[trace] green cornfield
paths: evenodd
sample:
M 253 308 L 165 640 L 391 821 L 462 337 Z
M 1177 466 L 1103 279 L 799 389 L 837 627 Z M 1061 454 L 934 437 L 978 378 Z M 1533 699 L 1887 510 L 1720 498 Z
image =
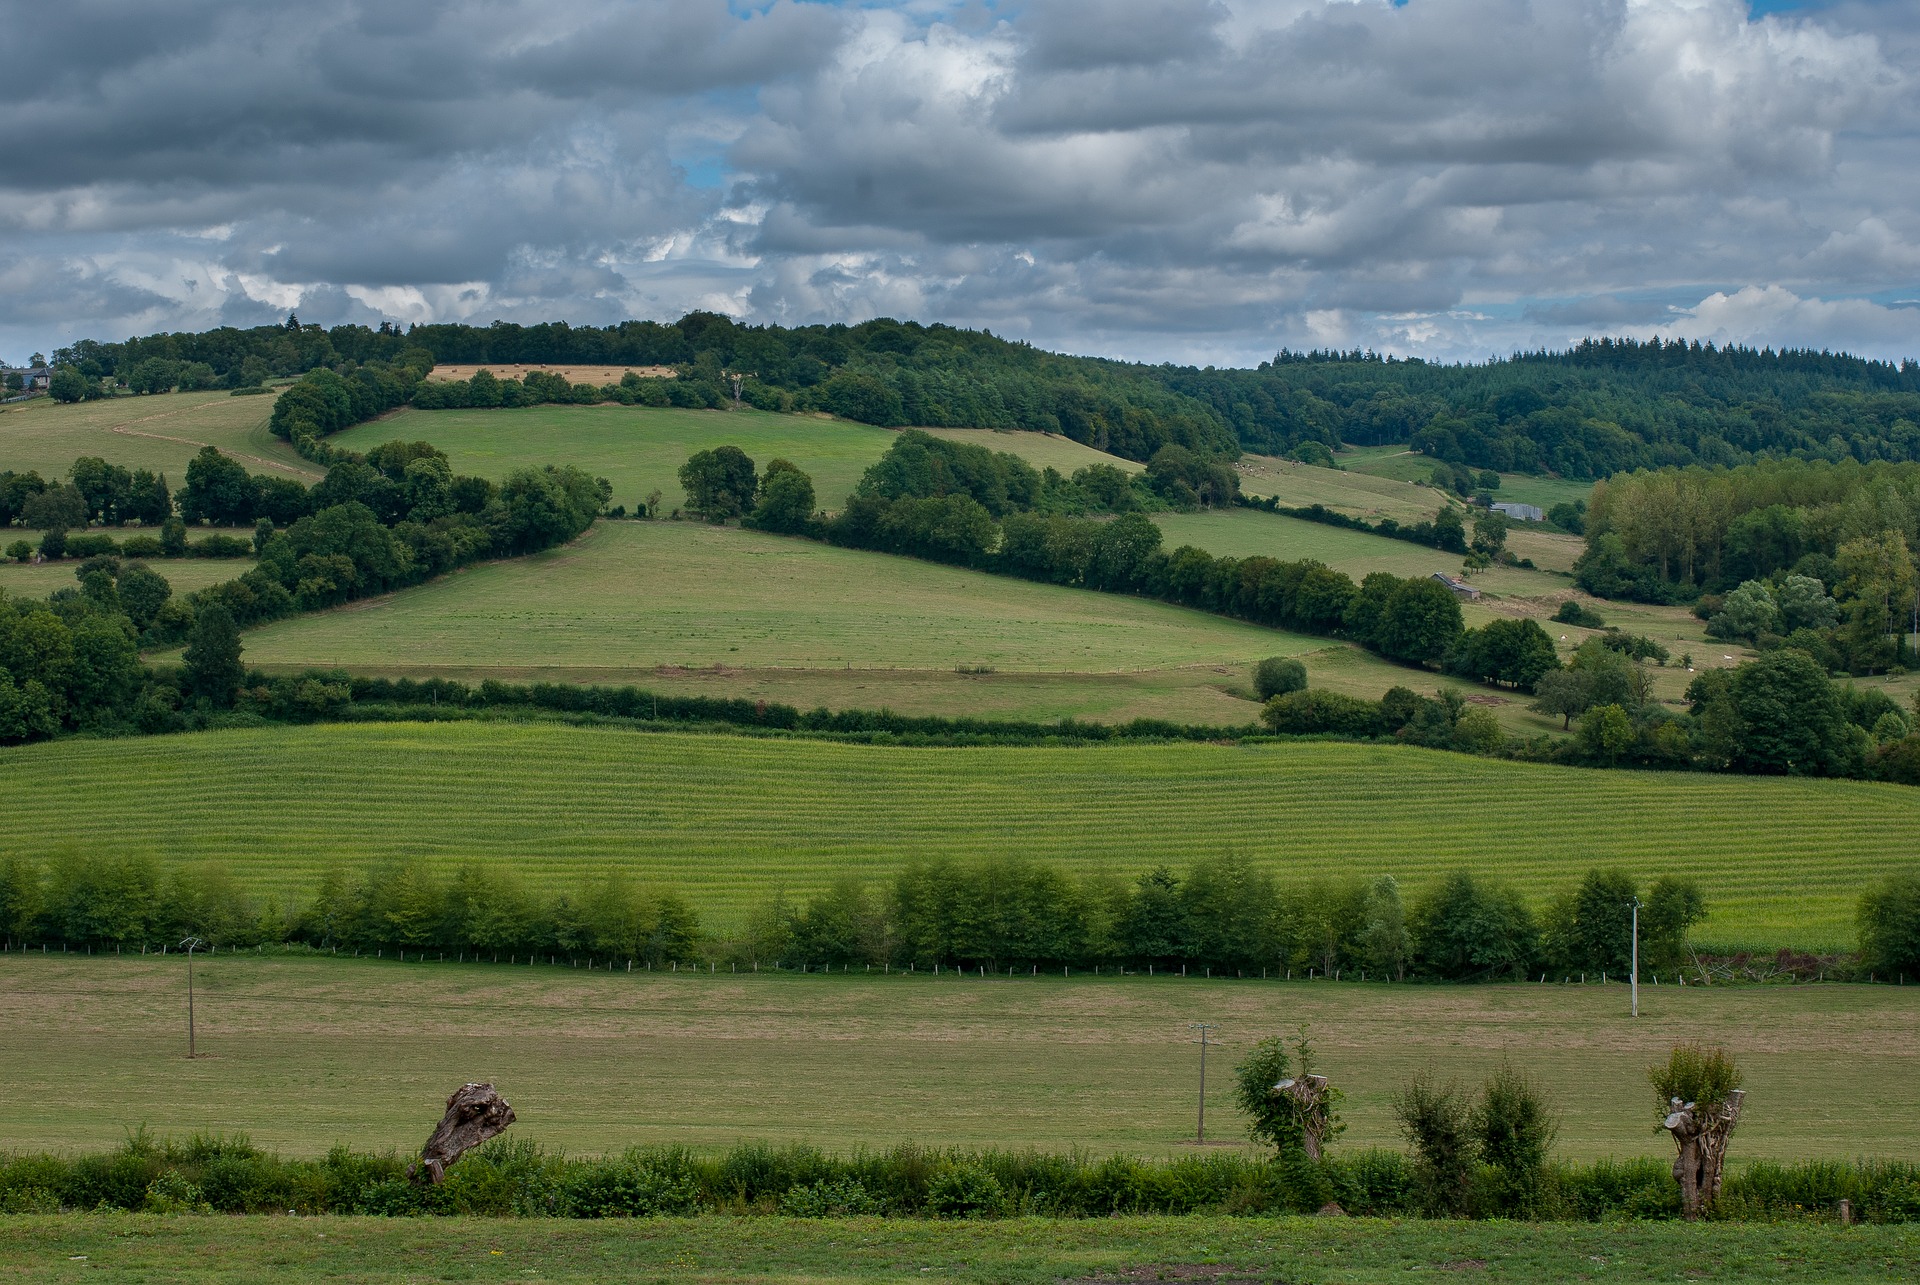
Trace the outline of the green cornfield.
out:
M 714 928 L 727 929 L 777 887 L 801 897 L 845 872 L 877 880 L 916 858 L 1019 857 L 1123 877 L 1204 857 L 1241 853 L 1289 880 L 1392 873 L 1413 891 L 1456 867 L 1506 878 L 1538 902 L 1595 866 L 1699 878 L 1711 908 L 1699 939 L 1717 948 L 1837 949 L 1850 943 L 1854 900 L 1865 881 L 1913 862 L 1910 835 L 1920 795 L 1893 785 L 1576 769 L 1492 761 L 1401 747 L 1329 744 L 914 748 L 509 723 L 324 726 L 225 731 L 138 740 L 72 740 L 0 751 L 7 787 L 0 822 L 12 850 L 49 860 L 66 851 L 147 854 L 163 862 L 219 861 L 250 889 L 304 897 L 323 868 L 410 857 L 446 868 L 466 860 L 511 863 L 534 888 L 573 888 L 611 868 L 688 894 Z

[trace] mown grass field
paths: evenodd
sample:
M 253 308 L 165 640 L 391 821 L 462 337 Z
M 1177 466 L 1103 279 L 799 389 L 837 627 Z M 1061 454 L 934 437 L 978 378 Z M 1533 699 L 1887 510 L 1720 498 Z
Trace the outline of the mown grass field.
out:
M 633 1281 L 830 1283 L 933 1280 L 1018 1285 L 1113 1285 L 1160 1280 L 1317 1285 L 1376 1285 L 1430 1272 L 1495 1282 L 1712 1280 L 1721 1283 L 1909 1280 L 1920 1270 L 1920 1236 L 1910 1225 L 1844 1228 L 1825 1223 L 1576 1226 L 1402 1222 L 1355 1219 L 1179 1217 L 1061 1221 L 801 1220 L 726 1217 L 561 1223 L 531 1220 L 319 1218 L 170 1218 L 100 1215 L 0 1218 L 0 1280 L 303 1285 L 307 1282 L 534 1282 L 556 1285 Z
M 75 458 L 96 455 L 121 466 L 164 472 L 175 491 L 183 482 L 186 465 L 203 446 L 212 445 L 246 464 L 251 471 L 290 476 L 311 484 L 325 471 L 303 460 L 266 430 L 275 398 L 271 395 L 234 397 L 222 391 L 117 398 L 66 405 L 44 398 L 0 409 L 0 461 L 15 471 L 35 470 L 47 479 L 65 479 Z
M 1677 1041 L 1722 1041 L 1742 1063 L 1750 1100 L 1732 1151 L 1735 1160 L 1913 1156 L 1920 1147 L 1920 1121 L 1904 1092 L 1920 1069 L 1920 990 L 1885 986 L 1643 987 L 1642 1018 L 1630 1019 L 1625 986 L 1435 986 L 1159 978 L 905 976 L 610 972 L 566 967 L 220 954 L 195 963 L 199 1060 L 185 1059 L 183 959 L 0 954 L 0 1035 L 8 1050 L 0 1149 L 109 1149 L 143 1121 L 160 1132 L 241 1131 L 282 1154 L 312 1156 L 341 1141 L 362 1149 L 417 1148 L 454 1085 L 491 1080 L 516 1108 L 515 1134 L 574 1153 L 598 1154 L 655 1143 L 718 1151 L 745 1139 L 805 1141 L 837 1152 L 909 1141 L 931 1146 L 1070 1149 L 1160 1157 L 1187 1152 L 1194 1138 L 1198 1059 L 1187 1022 L 1215 1022 L 1207 1088 L 1209 1145 L 1249 1146 L 1233 1100 L 1231 1070 L 1256 1040 L 1308 1026 L 1324 1069 L 1344 1091 L 1342 1147 L 1400 1147 L 1390 1096 L 1420 1070 L 1476 1083 L 1505 1059 L 1522 1065 L 1550 1088 L 1563 1125 L 1555 1154 L 1566 1159 L 1669 1155 L 1644 1070 Z
M 778 885 L 804 896 L 843 872 L 880 880 L 915 857 L 1022 857 L 1124 876 L 1208 856 L 1240 852 L 1294 883 L 1330 875 L 1396 875 L 1413 891 L 1461 866 L 1508 878 L 1537 901 L 1570 884 L 1590 865 L 1697 877 L 1712 912 L 1696 935 L 1706 945 L 1827 948 L 1849 944 L 1855 898 L 1866 880 L 1911 865 L 1914 794 L 1904 787 L 1868 783 L 1590 770 L 1494 761 L 1403 747 L 1321 743 L 911 749 L 684 733 L 652 734 L 517 723 L 279 727 L 118 741 L 73 740 L 0 750 L 0 826 L 14 852 L 49 859 L 64 851 L 119 851 L 174 861 L 219 860 L 256 891 L 304 896 L 323 868 L 413 856 L 447 869 L 466 859 L 514 863 L 537 889 L 572 889 L 610 868 L 685 891 L 717 928 L 729 928 Z
M 1318 503 L 1337 511 L 1371 520 L 1389 516 L 1406 524 L 1432 518 L 1442 504 L 1440 494 L 1428 487 L 1359 472 L 1308 465 L 1278 457 L 1247 454 L 1237 464 L 1243 493 L 1254 497 L 1277 496 L 1284 505 L 1303 507 Z

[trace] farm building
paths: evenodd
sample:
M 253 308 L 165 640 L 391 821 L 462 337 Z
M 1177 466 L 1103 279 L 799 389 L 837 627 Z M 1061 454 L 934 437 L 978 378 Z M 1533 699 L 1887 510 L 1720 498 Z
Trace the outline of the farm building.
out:
M 1494 502 L 1489 506 L 1493 511 L 1501 513 L 1514 520 L 1532 522 L 1544 521 L 1544 511 L 1539 506 L 1510 502 Z
M 1458 597 L 1470 600 L 1477 600 L 1481 595 L 1481 591 L 1465 581 L 1442 572 L 1435 572 L 1430 578 L 1443 584 Z

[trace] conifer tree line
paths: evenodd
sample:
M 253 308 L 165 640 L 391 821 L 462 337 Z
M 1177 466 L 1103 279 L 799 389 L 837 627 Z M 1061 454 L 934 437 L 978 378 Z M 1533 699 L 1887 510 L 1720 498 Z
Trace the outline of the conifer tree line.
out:
M 66 854 L 44 864 L 15 854 L 0 858 L 0 937 L 12 947 L 159 951 L 192 935 L 221 950 L 291 943 L 326 951 L 442 954 L 524 964 L 532 960 L 660 967 L 708 963 L 757 968 L 1168 971 L 1235 977 L 1325 976 L 1349 980 L 1485 981 L 1623 977 L 1631 966 L 1632 903 L 1640 898 L 1641 964 L 1650 974 L 1688 966 L 1690 933 L 1708 911 L 1699 883 L 1668 875 L 1645 884 L 1619 871 L 1594 869 L 1537 907 L 1501 880 L 1458 869 L 1408 896 L 1393 877 L 1329 876 L 1293 883 L 1241 856 L 1202 859 L 1180 872 L 1163 865 L 1135 878 L 1085 876 L 1015 857 L 910 862 L 882 880 L 843 876 L 809 898 L 771 894 L 734 931 L 712 930 L 684 894 L 611 872 L 556 894 L 530 890 L 510 866 L 472 861 L 442 870 L 413 859 L 375 863 L 354 875 L 332 868 L 301 896 L 251 895 L 218 863 L 164 867 L 148 857 Z M 1859 906 L 1860 966 L 1886 978 L 1920 970 L 1920 875 L 1887 878 L 1864 893 Z
M 286 325 L 147 336 L 116 344 L 85 340 L 55 353 L 62 398 L 213 387 L 256 388 L 266 379 L 326 369 L 341 376 L 355 400 L 410 399 L 425 389 L 424 406 L 606 401 L 697 406 L 729 403 L 737 375 L 743 400 L 765 411 L 823 411 L 874 424 L 1026 429 L 1051 432 L 1142 462 L 1168 444 L 1222 459 L 1244 450 L 1286 455 L 1303 447 L 1406 443 L 1449 465 L 1587 479 L 1635 469 L 1695 464 L 1726 467 L 1765 458 L 1911 460 L 1920 452 L 1920 364 L 1869 361 L 1833 353 L 1722 348 L 1679 340 L 1589 339 L 1564 352 L 1529 352 L 1479 365 L 1446 365 L 1358 352 L 1283 353 L 1251 370 L 1142 365 L 1048 353 L 986 333 L 882 318 L 853 326 L 744 326 L 716 314 L 695 311 L 670 324 L 636 320 L 605 327 L 541 324 L 316 327 L 289 316 Z M 457 389 L 420 380 L 436 363 L 672 366 L 679 379 L 596 386 L 492 379 Z M 317 439 L 337 415 L 316 403 L 304 422 Z

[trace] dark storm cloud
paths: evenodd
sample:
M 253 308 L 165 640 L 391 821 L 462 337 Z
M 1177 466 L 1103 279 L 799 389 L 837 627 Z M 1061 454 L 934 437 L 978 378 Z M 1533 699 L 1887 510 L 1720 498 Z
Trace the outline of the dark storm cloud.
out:
M 891 314 L 976 324 L 1065 346 L 1139 356 L 1234 360 L 1321 341 L 1464 356 L 1614 327 L 1817 344 L 1822 326 L 1876 351 L 1920 351 L 1920 311 L 1846 297 L 1920 298 L 1920 33 L 1912 0 L 1860 0 L 1754 23 L 1739 0 L 1068 0 L 863 7 L 714 0 L 320 0 L 299 6 L 189 0 L 170 5 L 73 0 L 53 23 L 23 4 L 0 1 L 14 43 L 0 106 L 35 158 L 0 175 L 0 350 L 73 336 L 266 319 L 296 305 L 307 320 L 616 318 L 708 307 L 785 323 Z

